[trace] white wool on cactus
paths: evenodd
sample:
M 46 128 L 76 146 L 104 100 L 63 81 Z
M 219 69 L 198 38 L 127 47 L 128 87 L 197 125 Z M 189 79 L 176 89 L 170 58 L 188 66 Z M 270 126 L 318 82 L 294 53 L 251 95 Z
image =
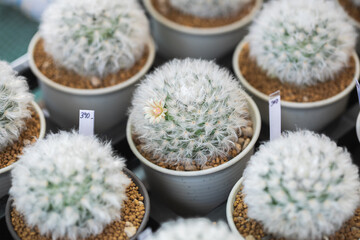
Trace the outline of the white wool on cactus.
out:
M 31 116 L 30 108 L 33 97 L 29 90 L 27 82 L 24 77 L 18 76 L 17 74 L 11 67 L 7 62 L 0 61 L 0 150 L 2 150 L 15 141 L 17 141 L 21 133 L 25 128 L 25 120 Z
M 45 11 L 40 26 L 40 32 L 41 36 L 44 40 L 45 49 L 54 59 L 57 63 L 66 68 L 74 71 L 81 75 L 102 77 L 120 70 L 130 68 L 142 57 L 146 43 L 150 37 L 148 21 L 143 11 L 136 0 L 117 1 L 111 0 L 62 0 L 53 2 Z
M 308 240 L 315 240 L 331 235 L 340 228 L 345 221 L 352 217 L 360 202 L 360 197 L 359 193 L 360 185 L 358 170 L 357 166 L 353 164 L 350 154 L 344 149 L 338 146 L 325 135 L 318 135 L 309 131 L 299 131 L 297 132 L 290 132 L 275 140 L 262 145 L 257 153 L 252 156 L 244 172 L 243 192 L 245 196 L 244 200 L 248 207 L 248 216 L 260 222 L 264 227 L 266 232 L 289 239 Z
M 322 0 L 303 0 L 299 1 L 279 0 L 273 0 L 266 4 L 261 12 L 250 28 L 250 32 L 247 39 L 250 45 L 250 55 L 255 58 L 258 65 L 267 72 L 269 76 L 279 78 L 281 81 L 301 86 L 312 85 L 330 80 L 347 65 L 354 50 L 357 35 L 355 29 L 349 21 L 345 13 L 337 7 L 334 1 Z
M 225 17 L 230 16 L 241 10 L 246 4 L 250 3 L 250 0 L 191 0 L 169 0 L 169 3 L 176 9 L 184 13 L 195 16 L 203 18 L 212 18 Z
M 38 140 L 35 144 L 24 149 L 24 153 L 14 167 L 12 174 L 12 186 L 10 190 L 10 194 L 14 200 L 14 206 L 24 217 L 27 225 L 31 227 L 37 227 L 41 235 L 49 235 L 54 239 L 65 238 L 73 240 L 99 234 L 103 231 L 104 227 L 115 220 L 119 220 L 123 201 L 126 199 L 126 188 L 130 184 L 130 180 L 122 171 L 125 165 L 125 160 L 115 156 L 111 149 L 110 143 L 104 144 L 94 137 L 83 136 L 76 133 L 60 132 L 60 133 L 47 135 L 46 139 Z

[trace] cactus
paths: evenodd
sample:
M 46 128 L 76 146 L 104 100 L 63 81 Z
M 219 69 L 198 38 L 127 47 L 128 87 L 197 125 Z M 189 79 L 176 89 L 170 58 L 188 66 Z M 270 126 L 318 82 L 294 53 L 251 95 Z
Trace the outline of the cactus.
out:
M 17 141 L 22 131 L 25 127 L 25 119 L 30 117 L 31 113 L 29 109 L 33 96 L 29 92 L 28 85 L 24 77 L 18 76 L 6 62 L 0 61 L 0 132 L 0 150 L 2 150 L 15 141 Z
M 23 214 L 26 222 L 31 227 L 37 227 L 41 235 L 51 235 L 53 239 L 63 238 L 72 239 L 83 238 L 101 233 L 105 226 L 115 220 L 120 219 L 120 212 L 123 202 L 126 198 L 126 189 L 130 182 L 129 178 L 122 173 L 125 160 L 114 156 L 109 143 L 104 144 L 94 137 L 83 136 L 76 133 L 59 132 L 61 133 L 47 135 L 46 139 L 37 141 L 33 146 L 27 147 L 12 171 L 12 186 L 9 193 L 13 197 L 16 210 Z
M 250 0 L 195 0 L 197 1 L 191 0 L 169 0 L 170 5 L 176 9 L 186 14 L 187 14 L 202 18 L 212 18 L 227 17 L 234 14 L 244 7 L 244 6 L 250 2 Z
M 360 197 L 359 192 L 360 184 L 359 180 L 358 169 L 352 162 L 350 154 L 344 149 L 339 147 L 325 135 L 318 135 L 309 131 L 288 132 L 280 138 L 262 145 L 259 150 L 250 160 L 244 172 L 243 192 L 245 196 L 244 200 L 248 207 L 248 216 L 260 222 L 268 233 L 289 239 L 308 240 L 319 239 L 332 234 L 341 227 L 344 222 L 353 215 L 359 204 Z
M 235 146 L 242 127 L 246 127 L 249 123 L 248 104 L 244 92 L 236 81 L 227 70 L 221 68 L 214 63 L 202 60 L 187 59 L 183 60 L 173 60 L 146 77 L 136 90 L 132 102 L 132 118 L 133 132 L 142 143 L 141 150 L 152 154 L 155 160 L 164 160 L 171 164 L 190 164 L 194 159 L 197 165 L 202 166 L 208 161 L 219 156 L 227 156 L 228 151 Z
M 149 25 L 146 17 L 136 0 L 117 1 L 109 0 L 63 0 L 56 1 L 47 8 L 43 15 L 40 27 L 40 34 L 43 39 L 46 52 L 60 65 L 77 73 L 84 76 L 91 76 L 102 77 L 120 70 L 130 68 L 142 57 L 145 45 L 149 38 Z
M 277 77 L 281 82 L 288 83 L 299 86 L 309 86 L 332 79 L 338 72 L 346 66 L 355 47 L 356 35 L 355 29 L 348 20 L 346 14 L 337 7 L 334 1 L 320 0 L 303 0 L 299 1 L 279 0 L 275 0 L 266 4 L 256 20 L 250 28 L 248 39 L 250 46 L 250 55 L 255 58 L 258 65 L 272 77 Z
M 208 240 L 244 240 L 240 237 L 231 232 L 228 227 L 224 222 L 219 222 L 215 223 L 205 218 L 194 218 L 192 219 L 179 219 L 175 221 L 171 221 L 164 223 L 158 231 L 145 240 Z

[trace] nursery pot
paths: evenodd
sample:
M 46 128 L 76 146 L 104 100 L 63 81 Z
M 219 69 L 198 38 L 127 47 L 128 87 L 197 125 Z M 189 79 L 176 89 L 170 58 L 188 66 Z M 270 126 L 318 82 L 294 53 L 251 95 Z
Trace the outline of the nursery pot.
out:
M 167 58 L 184 58 L 189 57 L 194 58 L 211 59 L 218 58 L 233 50 L 236 45 L 247 33 L 247 27 L 261 7 L 263 0 L 256 0 L 255 6 L 253 8 L 250 13 L 239 21 L 223 26 L 211 28 L 198 28 L 182 25 L 168 19 L 159 13 L 154 7 L 150 0 L 143 0 L 146 9 L 149 13 L 151 17 L 151 29 L 160 54 Z
M 150 213 L 150 201 L 149 196 L 145 187 L 138 177 L 132 172 L 128 169 L 124 167 L 123 172 L 129 177 L 130 177 L 135 184 L 139 189 L 140 194 L 144 197 L 144 199 L 145 213 L 142 221 L 134 236 L 131 237 L 130 240 L 135 240 L 137 237 L 145 228 L 149 219 Z M 11 217 L 11 211 L 13 202 L 13 198 L 9 198 L 6 205 L 5 214 L 5 218 L 7 226 L 8 229 L 10 233 L 14 240 L 21 240 L 21 239 L 16 232 L 12 224 Z
M 62 128 L 67 129 L 78 126 L 79 116 L 79 110 L 95 110 L 95 133 L 105 133 L 121 123 L 124 127 L 123 131 L 125 132 L 125 126 L 127 119 L 126 113 L 136 84 L 147 72 L 153 63 L 155 55 L 155 48 L 153 40 L 149 39 L 147 45 L 149 49 L 149 55 L 147 61 L 142 69 L 131 78 L 117 85 L 109 87 L 97 89 L 77 89 L 64 86 L 53 81 L 46 77 L 35 65 L 33 54 L 35 46 L 41 36 L 37 33 L 33 38 L 30 43 L 28 51 L 30 68 L 39 80 L 39 83 L 42 91 L 45 104 L 50 114 L 51 119 Z
M 357 118 L 356 125 L 356 131 L 359 142 L 360 142 L 360 112 Z
M 229 195 L 226 206 L 226 216 L 228 224 L 232 232 L 236 233 L 239 237 L 241 239 L 243 239 L 243 237 L 237 229 L 233 219 L 234 205 L 237 193 L 238 193 L 243 182 L 243 178 L 240 178 L 240 179 L 233 187 Z
M 13 167 L 13 164 L 1 169 L 0 170 L 0 198 L 1 198 L 9 193 L 8 192 L 11 186 L 11 171 Z M 40 129 L 39 138 L 37 139 L 42 139 L 45 135 L 46 128 L 46 124 L 43 112 L 42 111 L 36 102 L 32 101 L 31 105 L 38 115 L 40 120 Z
M 253 127 L 254 131 L 253 136 L 248 146 L 234 158 L 227 162 L 216 167 L 204 170 L 196 171 L 177 171 L 163 168 L 151 162 L 142 156 L 136 147 L 133 141 L 132 137 L 131 114 L 127 124 L 127 139 L 132 151 L 141 162 L 146 174 L 146 179 L 150 186 L 151 192 L 161 197 L 169 207 L 179 214 L 184 216 L 203 215 L 207 213 L 225 201 L 233 185 L 240 178 L 247 163 L 254 151 L 254 146 L 259 136 L 261 125 L 261 120 L 259 111 L 254 101 L 247 95 L 246 96 L 249 106 L 250 115 L 253 122 Z
M 320 101 L 303 103 L 286 101 L 282 100 L 281 103 L 281 122 L 283 130 L 287 130 L 306 129 L 316 131 L 323 129 L 327 125 L 340 116 L 345 109 L 351 93 L 355 86 L 355 81 L 352 81 L 346 89 L 334 96 Z M 244 87 L 251 95 L 259 108 L 264 122 L 269 124 L 269 96 L 261 92 L 255 88 L 245 79 L 240 70 L 238 60 L 239 55 L 247 41 L 243 39 L 238 45 L 233 56 L 233 68 L 236 75 Z M 359 79 L 359 60 L 355 50 L 352 55 L 355 61 L 356 70 L 355 71 L 354 79 Z

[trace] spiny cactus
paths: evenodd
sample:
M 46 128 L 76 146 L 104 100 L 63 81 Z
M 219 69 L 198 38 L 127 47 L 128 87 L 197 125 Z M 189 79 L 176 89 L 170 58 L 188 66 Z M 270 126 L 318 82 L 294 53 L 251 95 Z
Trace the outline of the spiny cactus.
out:
M 158 231 L 154 234 L 145 240 L 208 240 L 244 240 L 240 237 L 231 232 L 228 227 L 224 222 L 219 222 L 215 223 L 205 218 L 195 218 L 193 219 L 179 219 L 175 221 L 171 221 L 164 223 Z
M 109 0 L 63 0 L 56 1 L 45 10 L 40 27 L 41 37 L 44 39 L 45 49 L 59 64 L 82 75 L 103 77 L 110 73 L 116 72 L 122 69 L 127 69 L 132 67 L 136 61 L 142 57 L 145 45 L 149 38 L 149 31 L 148 20 L 136 0 L 117 1 Z
M 251 1 L 249 0 L 195 0 L 197 1 L 191 0 L 169 0 L 169 3 L 176 9 L 184 13 L 195 16 L 203 18 L 209 18 L 226 17 L 231 15 L 237 12 L 247 4 Z
M 250 55 L 256 59 L 258 65 L 266 71 L 271 76 L 279 78 L 280 81 L 302 86 L 307 85 L 314 85 L 319 82 L 323 82 L 333 78 L 338 72 L 346 66 L 355 47 L 356 35 L 355 29 L 348 21 L 345 13 L 336 6 L 334 1 L 320 0 L 304 0 L 298 1 L 278 0 L 268 2 L 251 27 L 248 37 L 250 45 Z
M 248 104 L 243 91 L 236 80 L 231 76 L 227 70 L 221 68 L 214 63 L 202 60 L 187 59 L 183 60 L 174 60 L 164 65 L 153 73 L 147 76 L 136 90 L 132 102 L 132 117 L 133 133 L 142 141 L 141 148 L 144 152 L 152 153 L 155 160 L 164 160 L 174 164 L 180 163 L 185 164 L 195 160 L 198 165 L 204 165 L 209 159 L 219 156 L 225 156 L 238 140 L 238 133 L 241 132 L 241 127 L 246 127 L 249 122 Z
M 0 61 L 0 150 L 2 150 L 10 144 L 11 144 L 18 139 L 22 131 L 25 127 L 25 119 L 31 116 L 29 108 L 33 97 L 29 92 L 28 85 L 26 81 L 23 77 L 17 75 L 15 71 L 13 71 L 9 64 L 3 61 Z
M 130 183 L 129 178 L 122 173 L 125 160 L 114 156 L 109 143 L 104 144 L 94 137 L 83 136 L 76 133 L 61 132 L 57 134 L 49 134 L 45 140 L 40 140 L 32 146 L 26 148 L 20 159 L 16 164 L 12 172 L 12 185 L 10 193 L 14 200 L 15 209 L 23 214 L 27 224 L 31 227 L 38 227 L 41 235 L 51 235 L 53 239 L 61 238 L 78 239 L 101 233 L 104 227 L 111 222 L 120 218 L 120 212 L 123 202 L 126 198 L 126 188 Z
M 244 172 L 243 191 L 245 195 L 244 201 L 248 206 L 248 216 L 260 222 L 267 232 L 290 239 L 306 240 L 319 239 L 332 234 L 341 227 L 344 222 L 353 215 L 360 202 L 359 190 L 360 186 L 358 170 L 352 162 L 350 154 L 344 149 L 340 148 L 325 135 L 318 135 L 309 131 L 299 131 L 286 134 L 280 138 L 262 145 L 259 150 L 250 160 Z

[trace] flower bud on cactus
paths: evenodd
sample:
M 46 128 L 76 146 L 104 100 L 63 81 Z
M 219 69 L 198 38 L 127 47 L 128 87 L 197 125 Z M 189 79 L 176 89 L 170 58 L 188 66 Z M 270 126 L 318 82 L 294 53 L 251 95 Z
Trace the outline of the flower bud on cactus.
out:
M 243 191 L 245 195 L 244 201 L 248 206 L 248 216 L 260 222 L 268 233 L 289 239 L 308 240 L 321 239 L 332 234 L 341 227 L 344 222 L 354 215 L 354 213 L 360 202 L 359 190 L 360 186 L 358 169 L 352 162 L 350 154 L 344 149 L 339 147 L 327 137 L 323 135 L 318 135 L 309 131 L 300 131 L 286 134 L 280 138 L 262 145 L 259 150 L 251 159 L 244 172 Z
M 23 77 L 17 75 L 7 63 L 3 61 L 0 61 L 0 132 L 0 150 L 2 150 L 10 144 L 11 144 L 15 141 L 17 141 L 22 131 L 25 127 L 25 119 L 31 116 L 29 108 L 33 97 L 29 92 L 28 85 L 26 81 Z
M 250 55 L 256 59 L 258 65 L 266 71 L 271 76 L 279 78 L 280 81 L 301 86 L 308 85 L 312 85 L 332 79 L 338 72 L 346 66 L 355 47 L 356 35 L 354 27 L 348 22 L 346 14 L 337 7 L 334 1 L 320 0 L 303 0 L 299 1 L 287 0 L 273 0 L 265 6 L 255 22 L 251 27 L 248 37 L 250 45 Z
M 23 214 L 27 225 L 31 227 L 37 227 L 41 235 L 50 235 L 54 239 L 62 238 L 78 239 L 100 234 L 106 225 L 120 218 L 120 212 L 123 202 L 126 198 L 126 189 L 130 182 L 129 178 L 122 173 L 125 160 L 114 156 L 110 144 L 104 144 L 94 137 L 83 136 L 76 133 L 61 132 L 57 134 L 49 134 L 46 139 L 37 141 L 33 146 L 27 147 L 12 171 L 12 187 L 9 192 L 13 198 L 16 210 Z
M 224 222 L 219 222 L 215 223 L 205 218 L 196 218 L 192 219 L 179 219 L 175 221 L 165 222 L 157 232 L 145 240 L 211 240 L 244 240 L 240 237 L 231 232 L 228 227 Z
M 186 14 L 192 15 L 197 17 L 206 18 L 210 18 L 227 17 L 237 12 L 250 2 L 250 0 L 193 0 L 169 0 L 170 4 L 176 9 Z
M 74 71 L 81 75 L 103 77 L 110 73 L 113 73 L 123 69 L 127 69 L 132 67 L 136 61 L 142 57 L 144 48 L 149 36 L 149 31 L 148 20 L 136 0 L 117 1 L 111 0 L 60 0 L 50 5 L 44 13 L 40 27 L 40 32 L 45 44 L 45 49 L 54 59 L 59 64 L 66 68 Z
M 227 156 L 228 151 L 233 148 L 238 140 L 238 133 L 241 133 L 241 127 L 246 127 L 249 123 L 248 103 L 244 92 L 234 78 L 224 69 L 212 62 L 201 60 L 187 59 L 183 60 L 173 60 L 146 77 L 135 92 L 132 103 L 132 120 L 133 132 L 141 142 L 141 150 L 152 154 L 155 160 L 164 160 L 172 164 L 189 164 L 194 160 L 200 166 L 219 156 Z

